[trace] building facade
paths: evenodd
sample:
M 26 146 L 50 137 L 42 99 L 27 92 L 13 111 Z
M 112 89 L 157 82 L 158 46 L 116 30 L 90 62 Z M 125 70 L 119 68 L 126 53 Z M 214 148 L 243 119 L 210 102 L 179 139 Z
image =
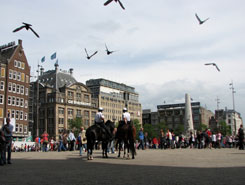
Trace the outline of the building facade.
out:
M 228 126 L 230 126 L 232 135 L 236 135 L 237 134 L 241 124 L 243 124 L 243 121 L 241 117 L 240 113 L 233 110 L 223 109 L 219 109 L 221 110 L 216 110 L 215 113 L 215 118 L 217 121 L 217 126 L 219 129 L 219 122 L 221 121 L 225 121 Z
M 30 102 L 32 102 L 30 114 L 31 121 L 30 122 L 32 130 L 34 136 L 39 136 L 45 131 L 47 131 L 49 135 L 57 139 L 59 134 L 65 130 L 69 129 L 69 120 L 73 120 L 76 118 L 81 118 L 84 126 L 86 128 L 90 126 L 94 123 L 94 119 L 97 109 L 96 103 L 92 100 L 92 95 L 90 91 L 83 83 L 77 82 L 73 76 L 73 68 L 68 71 L 59 70 L 59 65 L 55 63 L 55 70 L 52 70 L 44 72 L 43 68 L 40 69 L 40 75 L 37 81 L 31 83 L 32 90 L 31 88 Z
M 98 105 L 99 107 L 103 107 L 104 111 L 103 113 L 104 115 L 106 120 L 111 120 L 117 122 L 121 120 L 122 118 L 122 111 L 124 107 L 126 107 L 131 115 L 131 120 L 138 119 L 140 124 L 142 124 L 142 109 L 141 105 L 139 101 L 139 94 L 135 92 L 135 88 L 119 83 L 104 79 L 92 79 L 87 81 L 86 82 L 87 87 L 89 87 L 92 93 L 92 97 L 96 99 L 97 99 Z
M 159 122 L 165 122 L 170 129 L 176 129 L 179 125 L 183 125 L 184 127 L 185 117 L 185 103 L 182 103 L 178 104 L 172 104 L 158 105 L 157 107 L 159 118 Z M 208 128 L 209 124 L 209 121 L 214 114 L 211 111 L 204 108 L 200 106 L 200 102 L 192 102 L 191 105 L 194 130 L 198 130 L 202 124 L 206 125 Z
M 28 137 L 28 114 L 29 110 L 28 103 L 29 96 L 30 74 L 30 68 L 22 46 L 22 42 L 23 41 L 19 40 L 17 46 L 14 42 L 1 46 L 0 47 L 0 70 L 1 74 L 0 79 L 0 128 L 4 122 L 5 118 L 7 117 L 11 118 L 11 122 L 14 126 L 14 134 L 13 132 L 14 139 L 20 139 Z

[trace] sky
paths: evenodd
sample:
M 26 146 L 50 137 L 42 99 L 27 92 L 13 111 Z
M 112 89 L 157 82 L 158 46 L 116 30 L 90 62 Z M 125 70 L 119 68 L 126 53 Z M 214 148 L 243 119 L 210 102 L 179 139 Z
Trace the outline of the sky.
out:
M 1 23 L 0 36 L 0 45 L 21 39 L 28 62 L 31 67 L 31 74 L 36 75 L 37 66 L 43 56 L 47 59 L 42 65 L 45 70 L 53 70 L 55 61 L 49 58 L 56 51 L 60 69 L 66 70 L 74 68 L 74 76 L 77 81 L 84 83 L 90 79 L 103 78 L 135 87 L 137 93 L 143 109 L 150 109 L 155 112 L 158 105 L 176 103 L 184 103 L 186 93 L 190 94 L 193 100 L 200 102 L 202 106 L 214 112 L 217 107 L 217 99 L 219 99 L 219 109 L 233 109 L 232 92 L 229 85 L 232 81 L 235 92 L 235 110 L 241 113 L 242 118 L 245 114 L 245 106 L 244 102 L 245 92 L 244 70 L 245 66 L 245 19 L 245 0 L 207 0 L 203 1 L 191 0 L 121 0 L 125 8 L 124 11 L 115 1 L 106 6 L 103 5 L 106 0 L 45 0 L 39 1 L 27 0 L 23 1 L 15 0 L 0 0 Z M 33 28 L 40 35 L 39 39 L 30 31 L 22 30 L 13 34 L 14 29 L 21 26 L 22 22 L 31 23 Z M 86 48 L 89 54 L 98 51 L 91 59 L 87 60 L 84 48 Z M 199 26 L 195 13 L 203 20 L 209 18 L 204 24 Z M 205 66 L 204 63 L 216 63 L 220 69 L 219 73 L 214 66 Z M 106 55 L 105 43 L 110 50 L 116 50 L 112 55 Z

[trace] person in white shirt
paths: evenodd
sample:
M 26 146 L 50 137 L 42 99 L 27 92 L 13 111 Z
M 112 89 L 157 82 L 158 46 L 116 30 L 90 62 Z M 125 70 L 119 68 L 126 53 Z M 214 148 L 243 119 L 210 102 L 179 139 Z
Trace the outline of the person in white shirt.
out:
M 70 151 L 74 151 L 74 147 L 75 141 L 76 139 L 74 135 L 73 130 L 71 130 L 68 136 L 70 143 Z
M 106 134 L 110 137 L 112 137 L 112 135 L 108 129 L 105 125 L 104 120 L 104 116 L 102 112 L 103 112 L 103 108 L 101 107 L 99 107 L 98 111 L 95 116 L 95 124 L 99 126 L 101 128 L 103 129 L 101 130 L 105 130 Z
M 127 110 L 127 108 L 123 108 L 122 120 L 123 120 L 125 124 L 130 123 L 130 114 Z

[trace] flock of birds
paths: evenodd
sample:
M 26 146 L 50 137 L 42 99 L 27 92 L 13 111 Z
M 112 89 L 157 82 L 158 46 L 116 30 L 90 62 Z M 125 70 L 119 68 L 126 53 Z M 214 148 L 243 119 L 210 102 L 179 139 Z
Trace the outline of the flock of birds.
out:
M 25 28 L 27 30 L 31 30 L 36 36 L 36 37 L 40 38 L 39 36 L 34 30 L 31 26 L 33 25 L 26 23 L 23 22 L 23 25 L 19 27 L 14 30 L 13 31 L 13 32 L 17 32 Z M 125 8 L 121 2 L 120 0 L 107 0 L 104 4 L 104 6 L 106 6 L 112 2 L 113 1 L 115 1 L 116 4 L 118 2 L 121 7 L 121 8 L 125 10 Z M 89 55 L 86 48 L 85 49 L 86 57 L 88 60 L 92 58 L 92 57 L 98 53 L 98 51 L 95 51 L 93 54 Z M 200 18 L 196 13 L 195 16 L 201 26 L 203 24 L 210 18 L 208 18 L 204 20 L 200 19 Z M 116 51 L 110 51 L 105 43 L 106 52 L 108 56 L 109 55 L 115 52 Z M 207 63 L 204 65 L 213 65 L 219 72 L 220 70 L 216 64 L 214 63 Z

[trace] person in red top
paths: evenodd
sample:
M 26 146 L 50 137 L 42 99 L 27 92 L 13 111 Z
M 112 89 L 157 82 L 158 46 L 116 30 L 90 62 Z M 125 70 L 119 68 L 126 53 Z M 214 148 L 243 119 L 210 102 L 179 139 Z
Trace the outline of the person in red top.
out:
M 40 149 L 40 138 L 37 136 L 35 139 L 35 151 L 39 151 Z
M 212 133 L 209 128 L 208 130 L 207 128 L 206 134 L 207 132 L 208 138 L 208 146 L 211 150 L 212 144 Z
M 44 151 L 47 152 L 48 138 L 49 135 L 48 134 L 45 130 L 44 133 L 42 135 L 43 143 Z

